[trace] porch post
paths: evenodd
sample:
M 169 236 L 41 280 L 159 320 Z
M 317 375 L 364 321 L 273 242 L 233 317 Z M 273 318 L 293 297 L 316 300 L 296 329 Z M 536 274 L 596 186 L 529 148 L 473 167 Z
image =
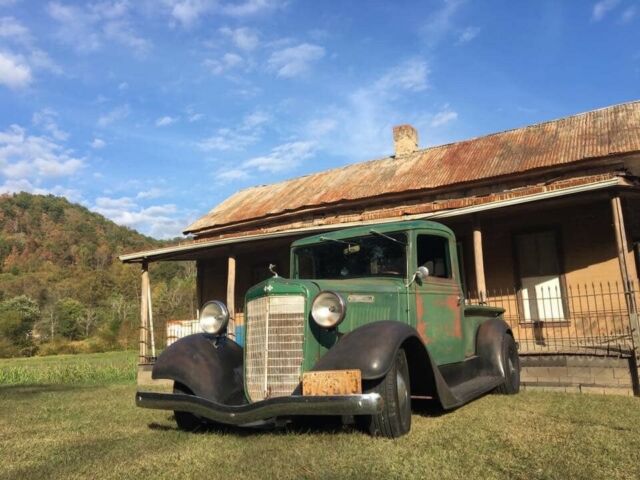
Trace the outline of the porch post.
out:
M 235 340 L 235 290 L 236 268 L 236 259 L 234 254 L 230 254 L 228 258 L 228 267 L 227 290 L 227 307 L 229 311 L 230 318 L 228 326 L 228 335 Z
M 635 303 L 635 298 L 631 283 L 627 262 L 628 245 L 627 241 L 622 204 L 619 194 L 615 194 L 611 199 L 611 203 L 613 220 L 619 264 L 623 283 L 627 306 L 630 318 L 631 327 L 635 330 L 634 341 L 636 349 L 640 348 L 640 321 L 638 317 L 637 307 Z
M 149 306 L 149 288 L 150 290 L 148 267 L 148 263 L 145 259 L 142 263 L 141 284 L 141 304 L 140 317 L 139 340 L 139 364 L 143 364 L 147 363 L 148 351 L 147 353 L 148 330 Z
M 476 219 L 474 226 L 473 235 L 474 257 L 477 289 L 479 302 L 482 304 L 486 303 L 486 285 L 484 267 L 483 249 L 482 242 L 482 231 L 480 226 L 480 222 Z

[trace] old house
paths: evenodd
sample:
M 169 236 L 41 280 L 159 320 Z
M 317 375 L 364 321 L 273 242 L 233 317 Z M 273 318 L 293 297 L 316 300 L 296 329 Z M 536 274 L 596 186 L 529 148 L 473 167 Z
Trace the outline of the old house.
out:
M 431 219 L 447 224 L 457 235 L 467 302 L 481 302 L 506 308 L 505 319 L 513 326 L 522 355 L 555 355 L 554 365 L 568 366 L 567 360 L 557 360 L 557 355 L 628 359 L 633 372 L 638 339 L 637 292 L 640 250 L 640 101 L 617 105 L 564 118 L 440 146 L 420 149 L 416 130 L 408 124 L 394 128 L 395 155 L 237 192 L 184 230 L 195 238 L 180 245 L 123 255 L 121 261 L 142 264 L 143 294 L 140 362 L 150 361 L 147 289 L 149 261 L 194 260 L 197 264 L 198 303 L 223 298 L 231 310 L 237 334 L 242 336 L 244 291 L 270 274 L 268 266 L 273 263 L 279 275 L 289 275 L 288 248 L 293 240 L 310 234 L 362 224 L 372 224 L 403 219 Z M 625 382 L 637 389 L 637 370 Z M 162 346 L 164 332 L 156 332 L 156 343 Z

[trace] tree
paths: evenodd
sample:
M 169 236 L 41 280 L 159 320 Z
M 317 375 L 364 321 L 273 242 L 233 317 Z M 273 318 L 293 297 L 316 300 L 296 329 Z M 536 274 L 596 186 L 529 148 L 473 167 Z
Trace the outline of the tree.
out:
M 24 295 L 20 295 L 0 302 L 0 335 L 8 340 L 15 345 L 25 353 L 29 354 L 33 353 L 33 330 L 34 324 L 40 319 L 40 310 L 37 303 L 30 298 Z
M 64 298 L 56 303 L 55 313 L 57 321 L 59 334 L 71 340 L 78 340 L 83 335 L 83 325 L 86 315 L 86 310 L 82 303 L 72 298 Z

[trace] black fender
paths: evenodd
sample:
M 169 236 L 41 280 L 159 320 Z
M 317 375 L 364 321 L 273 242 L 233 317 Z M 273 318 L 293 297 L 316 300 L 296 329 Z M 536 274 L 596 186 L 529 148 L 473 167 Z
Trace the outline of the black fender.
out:
M 152 378 L 173 380 L 186 386 L 197 396 L 225 405 L 240 405 L 248 403 L 244 393 L 243 364 L 243 348 L 232 340 L 226 337 L 212 337 L 205 334 L 193 334 L 178 340 L 163 351 L 158 358 L 152 370 Z
M 313 367 L 312 371 L 355 369 L 360 369 L 364 383 L 384 377 L 391 368 L 399 349 L 403 347 L 408 360 L 412 395 L 437 397 L 445 408 L 451 408 L 461 403 L 452 393 L 416 330 L 403 322 L 385 320 L 369 323 L 355 329 L 342 337 Z
M 496 317 L 488 320 L 481 324 L 477 332 L 476 343 L 476 353 L 482 359 L 483 369 L 487 374 L 498 375 L 503 378 L 505 377 L 503 351 L 502 345 L 504 336 L 509 335 L 513 336 L 512 330 L 502 317 Z

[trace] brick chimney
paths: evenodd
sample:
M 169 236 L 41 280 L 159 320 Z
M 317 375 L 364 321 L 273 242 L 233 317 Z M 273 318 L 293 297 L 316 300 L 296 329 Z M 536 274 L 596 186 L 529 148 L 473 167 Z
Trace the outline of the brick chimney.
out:
M 393 133 L 395 156 L 398 157 L 414 153 L 418 148 L 418 134 L 416 129 L 410 125 L 406 124 L 393 127 Z

